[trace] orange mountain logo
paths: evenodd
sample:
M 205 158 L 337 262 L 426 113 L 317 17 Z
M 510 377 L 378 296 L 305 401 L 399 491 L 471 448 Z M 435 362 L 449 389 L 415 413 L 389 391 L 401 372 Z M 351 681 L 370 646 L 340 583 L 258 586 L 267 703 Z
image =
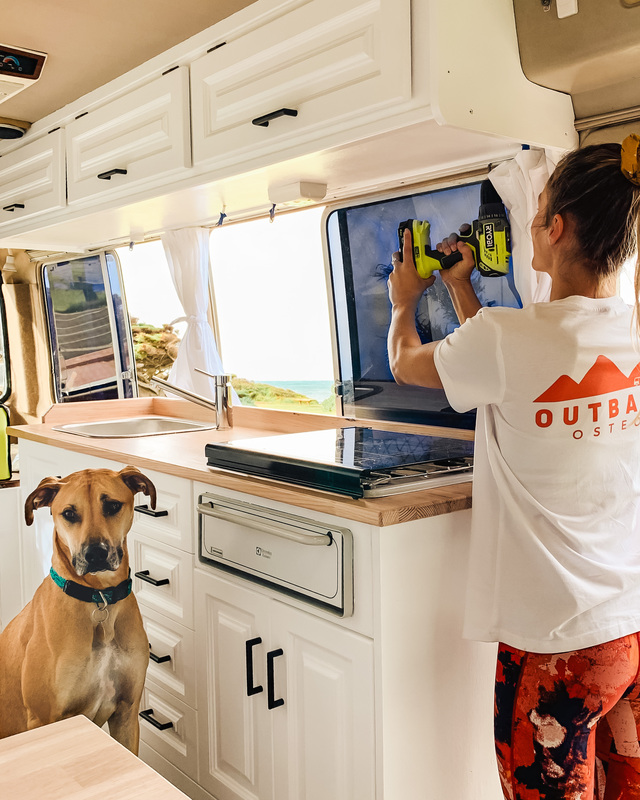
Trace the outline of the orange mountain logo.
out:
M 588 371 L 580 382 L 575 381 L 567 375 L 563 375 L 533 402 L 561 402 L 597 396 L 634 387 L 640 386 L 640 363 L 634 368 L 628 377 L 609 359 L 604 356 L 598 356 L 595 363 Z

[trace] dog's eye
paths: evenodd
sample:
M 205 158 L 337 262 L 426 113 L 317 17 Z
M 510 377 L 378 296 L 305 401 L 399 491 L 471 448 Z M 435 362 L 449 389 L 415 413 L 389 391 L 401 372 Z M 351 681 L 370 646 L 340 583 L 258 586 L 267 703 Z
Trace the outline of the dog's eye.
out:
M 63 511 L 61 515 L 67 522 L 71 523 L 75 523 L 79 521 L 79 516 L 74 508 L 68 508 Z
M 105 516 L 113 516 L 117 514 L 121 510 L 123 503 L 119 501 L 112 500 L 110 501 L 105 501 L 103 504 L 103 509 Z

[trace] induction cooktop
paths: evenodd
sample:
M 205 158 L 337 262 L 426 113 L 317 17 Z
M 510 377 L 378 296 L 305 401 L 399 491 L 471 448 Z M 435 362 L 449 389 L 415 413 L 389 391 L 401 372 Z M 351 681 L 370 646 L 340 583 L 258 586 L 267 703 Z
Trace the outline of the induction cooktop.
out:
M 353 497 L 374 497 L 435 487 L 470 480 L 473 467 L 473 442 L 458 439 L 388 431 L 367 427 L 340 428 L 207 444 L 205 448 L 208 466 L 332 492 Z

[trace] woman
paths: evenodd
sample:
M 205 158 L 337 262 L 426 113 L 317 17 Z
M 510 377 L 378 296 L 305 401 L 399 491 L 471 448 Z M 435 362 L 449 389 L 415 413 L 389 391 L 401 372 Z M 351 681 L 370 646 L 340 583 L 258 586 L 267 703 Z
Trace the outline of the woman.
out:
M 464 258 L 453 269 L 441 272 L 462 325 L 443 341 L 421 345 L 415 330 L 414 313 L 419 297 L 436 280 L 421 280 L 413 267 L 410 237 L 405 233 L 403 263 L 396 254 L 389 282 L 392 317 L 388 343 L 391 368 L 397 382 L 444 388 L 450 404 L 460 412 L 478 408 L 470 561 L 465 637 L 499 643 L 495 699 L 496 750 L 504 796 L 513 800 L 593 800 L 596 777 L 596 733 L 607 780 L 606 799 L 640 798 L 640 748 L 637 730 L 640 719 L 640 473 L 640 356 L 632 312 L 615 292 L 620 265 L 635 252 L 640 197 L 637 137 L 628 137 L 623 146 L 608 143 L 569 153 L 555 170 L 539 200 L 539 211 L 532 224 L 533 268 L 551 275 L 551 300 L 521 309 L 481 308 L 469 279 L 474 266 L 471 248 L 450 238 L 439 247 L 446 253 L 457 248 Z M 603 774 L 600 768 L 598 790 L 602 797 Z

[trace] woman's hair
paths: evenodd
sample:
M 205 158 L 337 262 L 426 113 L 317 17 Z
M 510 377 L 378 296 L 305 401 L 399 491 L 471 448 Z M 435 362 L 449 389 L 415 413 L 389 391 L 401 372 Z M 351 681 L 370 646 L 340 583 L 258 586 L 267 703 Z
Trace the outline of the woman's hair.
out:
M 640 188 L 624 175 L 621 168 L 621 145 L 612 143 L 587 146 L 564 155 L 546 185 L 547 200 L 545 226 L 549 225 L 555 214 L 569 215 L 575 227 L 576 246 L 581 260 L 597 277 L 604 277 L 616 272 L 624 262 L 636 253 L 638 238 L 638 219 L 640 208 Z M 636 269 L 636 297 L 640 291 L 640 270 Z

